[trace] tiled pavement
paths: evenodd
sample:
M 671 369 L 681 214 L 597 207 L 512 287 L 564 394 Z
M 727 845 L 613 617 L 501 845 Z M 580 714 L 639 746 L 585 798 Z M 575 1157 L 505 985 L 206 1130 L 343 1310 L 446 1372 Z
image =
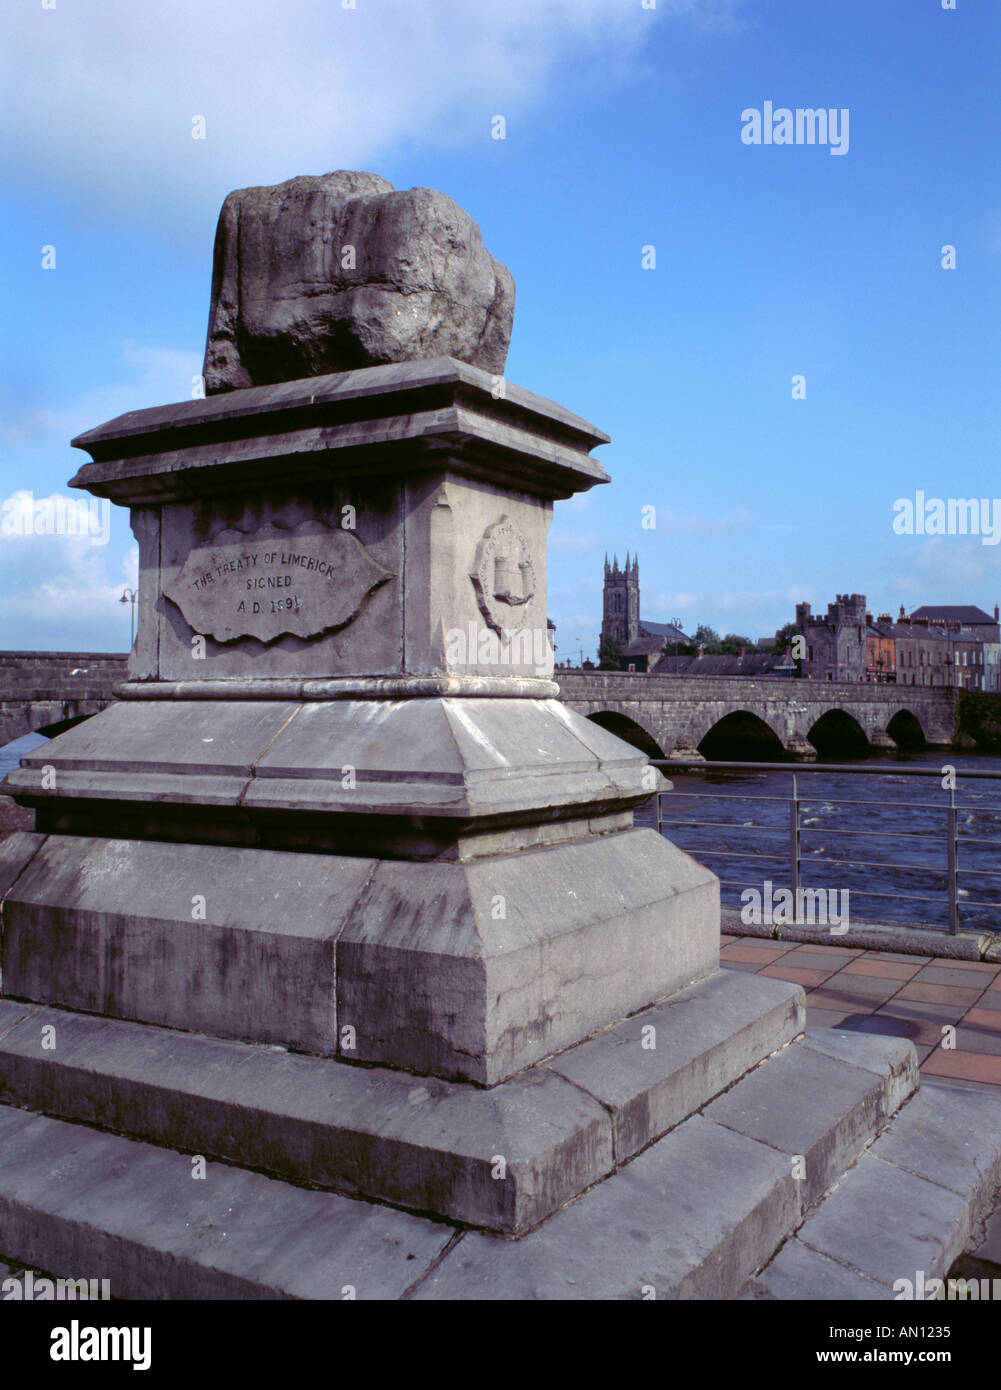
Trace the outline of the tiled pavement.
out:
M 1001 1086 L 1001 965 L 814 944 L 722 935 L 721 965 L 801 983 L 806 993 L 808 1025 L 906 1037 L 914 1041 L 923 1075 Z

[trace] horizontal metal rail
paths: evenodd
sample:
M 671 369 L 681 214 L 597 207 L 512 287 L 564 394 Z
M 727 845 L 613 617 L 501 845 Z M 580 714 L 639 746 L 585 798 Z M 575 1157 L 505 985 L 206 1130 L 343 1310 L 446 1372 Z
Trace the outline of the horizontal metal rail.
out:
M 959 876 L 1001 879 L 1001 872 L 959 866 L 960 847 L 993 846 L 1001 850 L 1001 836 L 962 835 L 956 817 L 965 813 L 968 822 L 977 816 L 1001 814 L 1001 806 L 982 807 L 956 801 L 955 781 L 962 779 L 1001 781 L 1001 773 L 977 769 L 959 769 L 945 763 L 951 774 L 942 802 L 879 801 L 876 809 L 893 808 L 936 813 L 946 819 L 942 829 L 888 831 L 837 827 L 805 819 L 803 813 L 863 806 L 872 811 L 873 803 L 825 792 L 818 805 L 799 797 L 799 777 L 821 774 L 845 774 L 861 776 L 907 776 L 944 778 L 943 768 L 915 767 L 880 767 L 817 763 L 792 765 L 768 762 L 709 761 L 700 759 L 651 759 L 655 768 L 709 772 L 776 772 L 792 778 L 789 796 L 778 796 L 727 789 L 716 791 L 658 791 L 655 796 L 657 833 L 668 827 L 764 832 L 789 835 L 788 852 L 760 850 L 708 849 L 698 851 L 706 858 L 787 862 L 794 901 L 799 902 L 802 865 L 884 870 L 911 875 L 930 874 L 945 877 L 945 898 L 921 894 L 852 889 L 853 895 L 905 902 L 935 903 L 947 907 L 949 933 L 959 933 L 961 907 L 1001 912 L 1001 903 L 968 898 L 960 903 Z M 803 846 L 803 835 L 861 836 L 944 843 L 945 863 L 938 865 L 906 865 L 885 861 L 819 858 Z M 683 820 L 663 816 L 663 799 L 759 801 L 789 805 L 788 826 L 700 820 L 676 806 Z M 744 887 L 739 881 L 719 879 L 727 887 Z

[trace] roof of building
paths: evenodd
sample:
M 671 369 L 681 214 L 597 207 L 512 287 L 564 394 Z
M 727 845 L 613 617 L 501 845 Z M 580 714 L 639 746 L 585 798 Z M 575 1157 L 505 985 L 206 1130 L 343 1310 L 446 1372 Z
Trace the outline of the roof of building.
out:
M 978 607 L 971 605 L 924 605 L 914 610 L 910 617 L 926 617 L 932 620 L 958 621 L 967 624 L 984 624 L 995 625 L 996 620 Z
M 665 639 L 663 636 L 649 635 L 640 637 L 635 641 L 620 649 L 619 656 L 623 657 L 648 656 L 663 647 Z
M 694 640 L 685 634 L 681 629 L 669 623 L 657 623 L 641 617 L 639 621 L 640 628 L 652 636 L 655 635 L 664 637 L 671 641 L 678 641 L 689 645 Z
M 735 675 L 754 676 L 793 674 L 797 666 L 786 653 L 767 653 L 749 652 L 742 656 L 735 654 L 723 654 L 696 656 L 681 656 L 665 655 L 654 668 L 654 674 L 699 675 L 731 676 Z

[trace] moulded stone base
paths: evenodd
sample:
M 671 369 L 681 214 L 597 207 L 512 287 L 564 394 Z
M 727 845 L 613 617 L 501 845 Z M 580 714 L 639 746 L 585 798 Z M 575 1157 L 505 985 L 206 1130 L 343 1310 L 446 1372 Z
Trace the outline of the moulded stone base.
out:
M 3 902 L 2 976 L 5 995 L 101 1014 L 346 1058 L 490 1085 L 711 973 L 718 966 L 718 880 L 651 830 L 632 829 L 463 862 L 418 862 L 180 843 L 20 833 L 0 849 L 0 874 L 10 885 Z

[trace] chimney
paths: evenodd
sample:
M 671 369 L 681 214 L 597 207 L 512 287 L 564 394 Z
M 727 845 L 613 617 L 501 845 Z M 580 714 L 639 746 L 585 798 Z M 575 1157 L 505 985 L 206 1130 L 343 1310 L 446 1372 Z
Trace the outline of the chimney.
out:
M 697 649 L 697 659 L 703 658 L 705 654 L 705 650 L 704 646 L 700 645 Z
M 994 621 L 997 622 L 999 621 L 999 608 L 998 604 L 995 604 L 994 609 Z

